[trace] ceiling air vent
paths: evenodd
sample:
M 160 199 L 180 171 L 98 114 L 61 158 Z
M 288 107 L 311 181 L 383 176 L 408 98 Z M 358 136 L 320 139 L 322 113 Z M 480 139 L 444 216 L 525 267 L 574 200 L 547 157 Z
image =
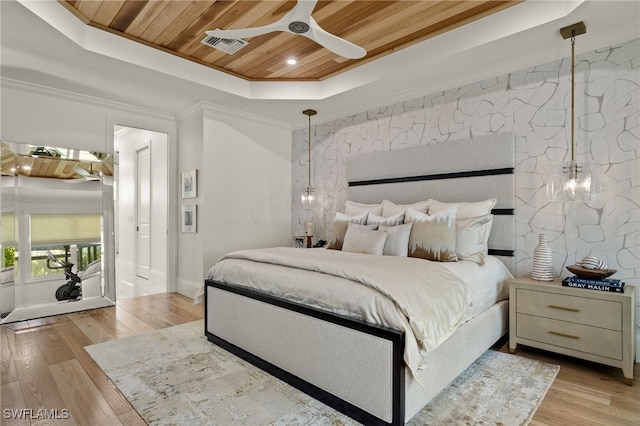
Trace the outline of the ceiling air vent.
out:
M 211 36 L 207 36 L 200 42 L 202 43 L 224 52 L 229 54 L 233 54 L 248 44 L 248 42 L 242 39 L 230 39 L 222 38 Z

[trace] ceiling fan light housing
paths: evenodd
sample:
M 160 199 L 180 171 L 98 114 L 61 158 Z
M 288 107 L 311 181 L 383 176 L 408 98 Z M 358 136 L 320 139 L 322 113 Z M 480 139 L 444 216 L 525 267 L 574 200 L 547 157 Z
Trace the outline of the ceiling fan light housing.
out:
M 308 32 L 310 28 L 308 24 L 304 22 L 300 21 L 294 21 L 289 24 L 288 27 L 291 32 L 298 34 L 303 34 Z

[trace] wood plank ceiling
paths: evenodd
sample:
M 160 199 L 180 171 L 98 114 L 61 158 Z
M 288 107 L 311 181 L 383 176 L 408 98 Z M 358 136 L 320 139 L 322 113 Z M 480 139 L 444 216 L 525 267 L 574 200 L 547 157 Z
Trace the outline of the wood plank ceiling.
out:
M 218 70 L 252 81 L 269 81 L 290 80 L 316 81 L 325 79 L 502 10 L 524 0 L 474 0 L 470 1 L 430 0 L 369 1 L 357 0 L 318 1 L 312 16 L 323 29 L 362 47 L 369 53 L 363 58 L 357 60 L 342 58 L 305 37 L 285 32 L 275 32 L 246 39 L 250 44 L 230 55 L 201 43 L 207 30 L 248 28 L 270 24 L 278 20 L 295 6 L 296 0 L 276 0 L 258 1 L 240 0 L 58 0 L 86 24 L 127 38 Z M 298 61 L 295 66 L 285 63 L 291 57 Z

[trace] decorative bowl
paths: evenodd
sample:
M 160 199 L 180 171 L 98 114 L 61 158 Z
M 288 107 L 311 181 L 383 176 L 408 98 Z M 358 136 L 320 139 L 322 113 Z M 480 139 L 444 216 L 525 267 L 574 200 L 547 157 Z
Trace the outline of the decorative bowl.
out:
M 566 267 L 567 269 L 578 277 L 580 278 L 595 279 L 603 279 L 608 277 L 612 275 L 618 271 L 614 269 L 587 269 L 582 267 L 578 265 L 571 265 Z

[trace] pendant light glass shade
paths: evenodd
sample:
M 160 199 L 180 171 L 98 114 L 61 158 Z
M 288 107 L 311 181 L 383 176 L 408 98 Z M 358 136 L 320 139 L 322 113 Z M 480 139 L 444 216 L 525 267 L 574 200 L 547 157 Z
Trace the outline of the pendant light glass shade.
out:
M 301 195 L 301 201 L 303 205 L 303 207 L 307 207 L 314 203 L 316 197 L 315 196 L 315 190 L 312 186 L 308 185 L 305 189 Z
M 599 165 L 591 161 L 583 161 L 579 163 L 573 160 L 554 165 L 550 187 L 551 197 L 552 201 L 557 202 L 587 202 L 592 200 L 598 193 L 597 189 L 600 187 L 599 174 Z
M 586 28 L 583 22 L 578 23 L 561 29 L 560 33 L 564 39 L 571 38 L 571 54 L 571 160 L 553 166 L 551 182 L 547 186 L 552 202 L 588 202 L 597 196 L 600 188 L 599 167 L 597 163 L 588 160 L 579 162 L 575 160 L 575 141 L 574 137 L 575 115 L 574 111 L 575 101 L 575 36 L 586 33 Z

